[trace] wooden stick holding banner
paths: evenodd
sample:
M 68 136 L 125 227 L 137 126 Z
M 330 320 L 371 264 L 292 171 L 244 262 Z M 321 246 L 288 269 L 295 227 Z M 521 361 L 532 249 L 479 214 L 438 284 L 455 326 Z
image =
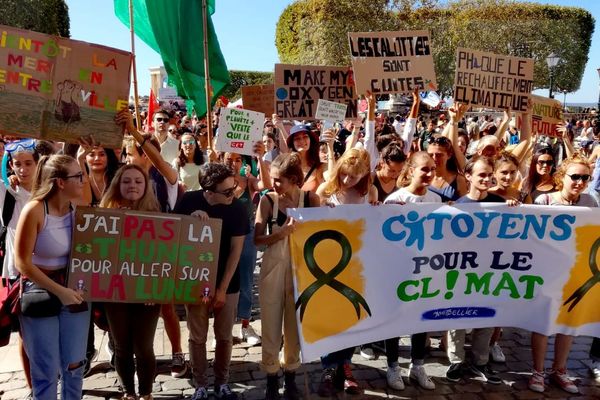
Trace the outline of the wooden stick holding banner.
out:
M 213 128 L 212 119 L 211 96 L 211 90 L 209 66 L 208 36 L 208 31 L 207 27 L 208 23 L 208 17 L 207 0 L 202 0 L 203 30 L 203 39 L 204 57 L 205 79 L 206 108 L 206 119 L 208 138 L 208 148 L 213 149 Z
M 135 44 L 134 23 L 133 4 L 133 0 L 129 0 L 130 33 L 131 38 L 132 68 L 133 79 L 134 93 L 134 108 L 136 119 L 136 128 L 141 131 L 142 130 L 141 123 L 141 119 L 139 113 L 138 105 L 139 101 L 138 92 L 137 76 L 136 61 Z M 151 114 L 148 118 L 152 118 Z

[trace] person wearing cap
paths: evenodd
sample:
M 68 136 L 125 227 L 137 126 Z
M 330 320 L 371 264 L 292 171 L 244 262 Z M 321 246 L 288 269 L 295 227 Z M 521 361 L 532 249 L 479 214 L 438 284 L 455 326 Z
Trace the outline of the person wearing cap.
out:
M 302 168 L 304 175 L 304 179 L 302 187 L 303 191 L 315 192 L 319 186 L 324 181 L 323 174 L 324 164 L 321 163 L 319 155 L 319 138 L 305 125 L 297 125 L 292 128 L 286 141 L 287 145 L 290 150 L 299 154 L 302 162 Z

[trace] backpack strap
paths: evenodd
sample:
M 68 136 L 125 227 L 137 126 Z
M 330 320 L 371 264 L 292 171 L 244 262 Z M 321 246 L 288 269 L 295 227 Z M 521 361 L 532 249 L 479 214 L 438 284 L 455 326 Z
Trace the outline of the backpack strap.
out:
M 298 204 L 298 208 L 303 208 L 304 206 L 305 201 L 306 193 L 309 193 L 307 192 L 301 191 L 299 198 Z
M 317 164 L 313 164 L 308 172 L 305 176 L 303 182 L 303 184 L 307 182 L 310 177 L 317 167 Z

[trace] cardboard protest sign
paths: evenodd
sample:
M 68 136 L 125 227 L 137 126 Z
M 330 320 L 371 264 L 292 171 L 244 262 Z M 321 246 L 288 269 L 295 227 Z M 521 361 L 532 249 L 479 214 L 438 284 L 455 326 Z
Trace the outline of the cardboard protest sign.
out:
M 456 67 L 454 87 L 454 101 L 492 109 L 504 109 L 509 108 L 517 112 L 523 112 L 527 110 L 527 105 L 533 85 L 533 73 L 534 63 L 533 59 L 500 55 L 487 52 L 458 48 L 456 58 Z
M 243 105 L 244 109 L 263 113 L 270 118 L 274 112 L 274 85 L 270 84 L 271 85 L 262 85 L 242 86 L 241 89 Z
M 304 361 L 313 361 L 323 354 L 391 337 L 401 332 L 408 334 L 443 330 L 505 326 L 518 327 L 547 335 L 558 334 L 600 336 L 600 314 L 597 307 L 600 297 L 596 263 L 600 240 L 600 209 L 568 206 L 530 206 L 510 207 L 496 203 L 457 204 L 453 206 L 431 203 L 381 206 L 357 205 L 292 209 L 287 214 L 300 222 L 290 238 L 299 337 Z
M 563 117 L 563 108 L 561 103 L 557 100 L 535 95 L 531 95 L 533 105 L 532 106 L 532 120 L 531 124 L 532 134 L 537 134 L 555 137 L 561 135 L 556 130 L 558 125 L 564 122 Z
M 263 125 L 266 116 L 262 113 L 242 109 L 230 108 L 221 108 L 218 131 L 218 137 L 216 143 L 216 150 L 224 152 L 233 152 L 245 155 L 253 155 L 253 145 L 258 141 L 262 140 Z
M 319 99 L 318 101 L 316 114 L 315 119 L 335 122 L 342 122 L 344 121 L 347 110 L 348 105 L 335 102 Z
M 430 45 L 429 31 L 422 31 L 370 32 L 349 33 L 350 48 L 357 93 L 362 94 L 369 92 L 376 94 L 410 93 L 416 88 L 429 91 L 437 89 L 437 84 L 433 58 Z
M 3 32 L 0 48 L 0 112 L 0 134 L 33 137 L 43 139 L 76 142 L 79 137 L 93 134 L 96 140 L 106 147 L 117 148 L 122 144 L 122 131 L 113 121 L 117 111 L 128 106 L 130 79 L 131 53 L 98 45 L 0 25 Z
M 205 223 L 195 217 L 172 214 L 152 213 L 112 209 L 77 207 L 69 268 L 68 287 L 82 291 L 86 301 L 145 303 L 177 303 L 196 304 L 208 301 L 215 291 L 221 229 L 221 220 L 212 219 Z
M 356 118 L 358 109 L 354 87 L 354 81 L 351 68 L 344 67 L 311 66 L 276 64 L 274 76 L 275 88 L 275 97 L 274 101 L 275 111 L 281 118 L 308 120 L 315 119 L 318 98 L 348 104 L 346 118 Z

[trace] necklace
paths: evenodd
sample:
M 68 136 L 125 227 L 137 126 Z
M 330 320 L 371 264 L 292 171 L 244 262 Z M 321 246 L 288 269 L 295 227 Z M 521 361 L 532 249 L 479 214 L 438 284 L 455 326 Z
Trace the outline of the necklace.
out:
M 106 183 L 105 179 L 106 175 L 106 171 L 103 175 L 102 180 L 103 185 L 102 186 L 102 190 L 100 190 L 100 188 L 95 178 L 93 173 L 91 174 L 90 175 L 92 183 L 94 186 L 97 192 L 102 196 L 106 187 Z
M 561 201 L 563 204 L 568 205 L 572 205 L 577 204 L 578 200 L 579 202 L 579 197 L 578 197 L 573 201 L 566 198 L 564 196 L 562 192 L 562 190 L 560 193 Z

